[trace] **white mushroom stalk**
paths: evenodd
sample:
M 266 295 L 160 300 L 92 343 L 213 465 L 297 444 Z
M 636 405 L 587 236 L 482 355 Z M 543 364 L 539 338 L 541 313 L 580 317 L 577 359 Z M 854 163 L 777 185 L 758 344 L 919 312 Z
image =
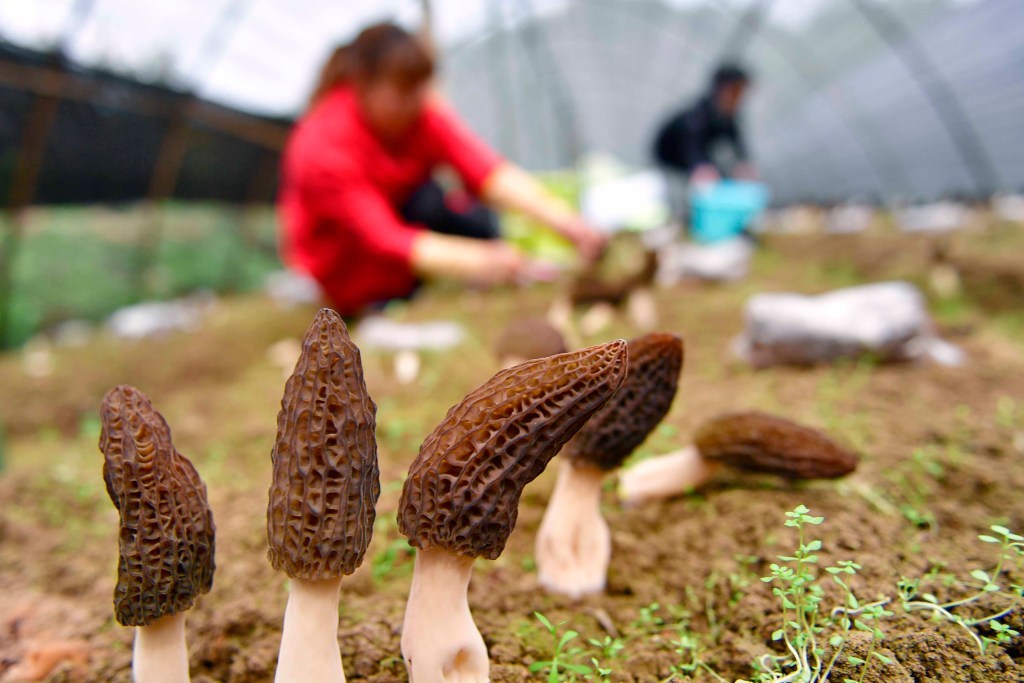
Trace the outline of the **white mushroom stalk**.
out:
M 697 448 L 691 446 L 665 455 L 645 459 L 619 474 L 618 495 L 624 505 L 634 505 L 684 494 L 701 487 L 713 478 L 720 465 L 703 460 Z
M 601 494 L 605 471 L 595 466 L 564 461 L 560 464 L 558 479 L 537 536 L 536 550 L 539 583 L 547 590 L 565 594 L 574 599 L 585 595 L 604 591 L 611 557 L 611 534 L 607 523 L 600 511 Z
M 413 580 L 403 624 L 402 639 L 402 653 L 408 670 L 410 683 L 484 683 L 489 680 L 489 659 L 485 643 L 474 622 L 468 603 L 467 592 L 471 577 L 474 559 L 438 549 L 425 549 L 417 552 Z
M 411 683 L 484 683 L 490 679 L 487 649 L 470 613 L 467 592 L 475 557 L 498 558 L 513 528 L 523 487 L 539 475 L 565 442 L 608 400 L 622 382 L 627 364 L 625 342 L 617 341 L 571 353 L 554 355 L 501 371 L 457 404 L 425 440 L 406 477 L 398 512 L 399 528 L 418 551 L 400 644 Z
M 325 683 L 344 683 L 345 679 L 337 633 L 339 617 L 338 607 L 340 597 L 341 577 L 320 581 L 294 579 L 290 581 L 289 594 L 284 619 L 275 682 L 280 683 L 315 681 Z
M 626 301 L 627 314 L 633 325 L 640 331 L 649 331 L 657 327 L 659 319 L 657 308 L 653 292 L 649 284 L 638 287 L 631 292 Z
M 185 630 L 185 613 L 181 612 L 160 618 L 148 625 L 136 627 L 133 648 L 133 680 L 137 683 L 182 683 L 190 680 L 188 655 Z
M 557 482 L 538 533 L 535 550 L 539 582 L 545 589 L 575 599 L 605 590 L 612 552 L 611 535 L 600 508 L 604 476 L 613 471 L 641 444 L 667 413 L 675 395 L 683 360 L 683 340 L 671 334 L 654 333 L 633 340 L 628 343 L 629 369 L 623 384 L 604 409 L 588 422 L 565 448 Z

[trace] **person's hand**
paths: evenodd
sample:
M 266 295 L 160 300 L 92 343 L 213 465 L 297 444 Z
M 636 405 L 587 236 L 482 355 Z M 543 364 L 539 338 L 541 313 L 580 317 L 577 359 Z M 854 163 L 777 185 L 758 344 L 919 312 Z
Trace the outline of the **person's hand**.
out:
M 733 175 L 737 180 L 752 181 L 756 181 L 759 176 L 758 172 L 755 166 L 748 162 L 740 162 L 734 169 Z
M 689 183 L 695 186 L 705 186 L 713 184 L 720 180 L 720 176 L 716 168 L 709 164 L 701 164 L 694 169 L 690 176 Z
M 558 232 L 571 241 L 584 260 L 588 262 L 593 262 L 602 254 L 607 242 L 607 237 L 593 229 L 580 216 L 572 215 L 560 221 L 555 227 Z
M 548 262 L 529 259 L 516 249 L 503 242 L 497 242 L 487 245 L 493 250 L 487 261 L 493 266 L 488 269 L 486 279 L 482 284 L 495 285 L 515 283 L 524 285 L 536 282 L 552 282 L 562 273 L 558 265 Z
M 485 257 L 485 267 L 480 271 L 481 284 L 492 286 L 519 282 L 525 279 L 529 271 L 530 261 L 517 249 L 501 241 L 483 243 L 488 252 Z
M 520 282 L 529 276 L 530 262 L 523 254 L 511 246 L 499 240 L 481 240 L 435 233 L 420 230 L 413 244 L 411 259 L 413 270 L 419 276 L 457 279 L 480 286 L 492 286 Z

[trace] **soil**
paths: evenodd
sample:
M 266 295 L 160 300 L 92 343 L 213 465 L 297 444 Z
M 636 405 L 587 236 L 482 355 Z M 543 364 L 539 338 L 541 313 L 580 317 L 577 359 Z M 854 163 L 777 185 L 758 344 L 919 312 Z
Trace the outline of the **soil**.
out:
M 705 669 L 673 674 L 673 667 L 693 662 L 694 648 L 677 651 L 681 626 L 703 662 L 725 680 L 752 678 L 758 657 L 782 651 L 771 635 L 784 621 L 772 584 L 759 581 L 797 542 L 784 513 L 802 504 L 826 520 L 807 532 L 822 542 L 819 567 L 850 559 L 862 567 L 852 586 L 863 603 L 889 596 L 892 615 L 878 623 L 885 635 L 863 682 L 1024 681 L 1024 643 L 1020 637 L 982 652 L 966 628 L 900 607 L 897 588 L 900 577 L 922 578 L 941 601 L 964 595 L 973 569 L 992 570 L 999 549 L 976 538 L 994 524 L 1024 531 L 1024 345 L 1016 327 L 995 323 L 986 300 L 934 301 L 940 325 L 971 357 L 966 368 L 848 363 L 830 367 L 752 371 L 729 356 L 728 341 L 742 326 L 742 301 L 765 289 L 819 291 L 852 282 L 899 277 L 930 259 L 929 242 L 789 237 L 769 239 L 749 280 L 731 287 L 682 286 L 656 292 L 662 328 L 685 335 L 687 349 L 682 387 L 668 418 L 634 456 L 640 458 L 682 447 L 700 422 L 726 410 L 753 409 L 773 412 L 824 430 L 860 454 L 858 471 L 842 480 L 799 484 L 726 472 L 697 494 L 623 510 L 610 477 L 603 504 L 614 546 L 607 593 L 574 601 L 546 594 L 537 586 L 532 544 L 555 479 L 552 467 L 524 492 L 517 527 L 498 561 L 477 561 L 468 599 L 491 656 L 494 682 L 547 680 L 528 665 L 552 658 L 555 642 L 533 615 L 539 611 L 560 628 L 582 634 L 568 646 L 594 650 L 585 640 L 619 636 L 625 647 L 614 657 L 598 656 L 614 681 L 715 680 Z M 112 591 L 116 574 L 117 516 L 103 489 L 96 409 L 108 386 L 129 381 L 146 391 L 171 424 L 178 449 L 192 459 L 207 483 L 217 526 L 217 572 L 212 592 L 200 599 L 187 618 L 193 682 L 262 683 L 273 679 L 287 580 L 266 562 L 265 515 L 271 448 L 285 370 L 267 353 L 274 343 L 299 336 L 315 311 L 306 307 L 283 312 L 259 298 L 226 301 L 198 332 L 132 343 L 100 338 L 81 348 L 52 350 L 52 374 L 41 379 L 26 375 L 22 354 L 0 358 L 0 405 L 7 433 L 6 464 L 0 482 L 0 682 L 24 675 L 26 663 L 57 658 L 44 681 L 130 681 L 132 631 L 113 622 Z M 393 520 L 401 480 L 421 440 L 456 401 L 499 369 L 489 350 L 507 318 L 542 313 L 554 289 L 484 294 L 436 288 L 389 313 L 405 321 L 454 317 L 471 333 L 457 352 L 427 354 L 422 376 L 409 387 L 395 382 L 387 354 L 363 350 L 368 385 L 378 407 L 382 492 L 375 535 L 363 567 L 343 581 L 339 639 L 348 680 L 384 683 L 408 680 L 399 653 L 400 630 L 413 559 Z M 870 635 L 855 632 L 831 679 L 858 678 L 862 669 L 845 656 L 868 656 Z M 583 343 L 636 334 L 622 317 Z M 842 595 L 823 571 L 824 612 L 842 604 Z M 958 611 L 971 618 L 1007 604 L 988 598 Z M 1024 632 L 1024 612 L 1015 607 L 1002 622 Z M 1002 580 L 1005 586 L 1024 581 L 1015 565 Z

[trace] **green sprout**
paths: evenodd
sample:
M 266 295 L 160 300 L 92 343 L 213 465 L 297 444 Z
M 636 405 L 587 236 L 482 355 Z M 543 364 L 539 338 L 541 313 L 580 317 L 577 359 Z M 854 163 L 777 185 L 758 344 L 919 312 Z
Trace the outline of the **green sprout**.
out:
M 864 659 L 847 654 L 846 662 L 861 667 L 857 683 L 863 680 L 874 660 L 889 663 L 890 659 L 876 651 L 878 643 L 885 638 L 877 622 L 893 613 L 885 609 L 888 598 L 865 604 L 858 600 L 852 588 L 852 579 L 861 567 L 852 561 L 842 561 L 820 573 L 818 552 L 822 547 L 821 540 L 808 540 L 806 527 L 822 525 L 824 517 L 811 515 L 807 507 L 801 505 L 787 514 L 785 525 L 798 530 L 798 546 L 792 555 L 779 555 L 780 564 L 770 564 L 771 574 L 761 580 L 774 585 L 771 592 L 779 598 L 783 612 L 783 625 L 772 633 L 772 640 L 783 643 L 786 651 L 782 655 L 766 654 L 756 662 L 761 672 L 755 680 L 766 683 L 823 683 L 827 681 L 848 642 L 852 630 L 859 630 L 872 634 L 867 655 Z M 827 575 L 845 592 L 844 605 L 826 612 L 821 605 L 824 593 L 820 580 Z M 831 646 L 831 657 L 825 645 Z
M 550 635 L 555 643 L 551 659 L 531 663 L 528 670 L 532 673 L 547 671 L 547 683 L 551 683 L 606 680 L 612 674 L 612 669 L 602 667 L 596 657 L 579 646 L 568 647 L 580 634 L 576 631 L 570 629 L 559 635 L 558 628 L 565 625 L 565 622 L 555 625 L 541 613 L 534 611 L 534 615 Z M 579 663 L 585 658 L 590 663 Z
M 902 607 L 907 611 L 929 611 L 935 619 L 948 621 L 959 626 L 974 640 L 980 651 L 984 654 L 990 644 L 1007 644 L 1020 633 L 998 621 L 1020 605 L 1024 597 L 1024 587 L 1015 584 L 1005 587 L 1002 583 L 1009 565 L 1019 566 L 1019 559 L 1024 553 L 1024 537 L 1014 533 L 1004 526 L 994 525 L 989 528 L 995 535 L 984 534 L 977 536 L 982 542 L 999 546 L 1000 554 L 995 567 L 990 571 L 975 569 L 969 573 L 973 581 L 961 581 L 950 575 L 941 576 L 946 587 L 960 587 L 970 589 L 966 596 L 944 602 L 940 601 L 934 594 L 923 589 L 924 580 L 902 577 L 897 585 Z M 980 617 L 969 618 L 956 612 L 958 608 L 983 602 L 988 604 L 994 601 L 1001 604 L 1002 608 Z M 994 636 L 981 635 L 975 629 L 980 626 L 987 627 L 993 632 Z M 935 577 L 938 573 L 934 572 L 924 579 Z

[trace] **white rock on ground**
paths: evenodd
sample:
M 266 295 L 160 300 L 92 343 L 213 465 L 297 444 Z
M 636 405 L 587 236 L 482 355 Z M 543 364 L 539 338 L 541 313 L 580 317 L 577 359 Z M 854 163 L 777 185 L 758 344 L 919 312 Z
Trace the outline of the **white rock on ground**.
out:
M 827 213 L 825 226 L 826 232 L 834 234 L 846 234 L 863 232 L 870 227 L 874 219 L 875 209 L 868 205 L 849 203 L 837 206 Z
M 124 338 L 137 339 L 165 334 L 176 331 L 188 331 L 197 329 L 205 316 L 216 304 L 216 296 L 210 292 L 199 292 L 188 297 L 164 302 L 152 301 L 140 303 L 117 310 L 107 319 L 107 327 L 113 335 Z
M 909 207 L 897 212 L 897 222 L 901 230 L 905 232 L 932 233 L 944 233 L 963 228 L 967 225 L 969 217 L 968 208 L 962 204 L 950 201 L 942 201 Z
M 1020 223 L 1024 224 L 1024 195 L 1020 194 L 1006 194 L 994 197 L 992 201 L 992 209 L 1000 219 L 1010 222 Z
M 370 316 L 360 322 L 355 333 L 361 348 L 372 348 L 394 352 L 403 351 L 442 350 L 454 347 L 461 343 L 466 335 L 462 326 L 455 322 L 442 320 L 417 323 L 404 323 L 392 320 L 382 316 Z
M 938 338 L 920 291 L 910 283 L 894 281 L 847 288 L 812 296 L 790 293 L 764 293 L 750 298 L 745 307 L 746 330 L 733 342 L 733 351 L 756 367 L 784 364 L 817 364 L 871 353 L 883 360 L 905 360 L 928 359 L 944 365 L 957 366 L 965 362 L 966 357 L 959 348 Z
M 688 244 L 678 244 L 667 247 L 659 251 L 659 268 L 656 280 L 661 285 L 665 286 L 673 284 L 685 278 L 695 278 L 711 281 L 733 281 L 743 279 L 748 273 L 754 248 L 747 238 L 737 238 L 708 245 Z
M 264 280 L 264 290 L 277 304 L 287 308 L 299 305 L 321 302 L 324 297 L 317 282 L 307 275 L 292 270 L 282 270 L 268 274 Z

